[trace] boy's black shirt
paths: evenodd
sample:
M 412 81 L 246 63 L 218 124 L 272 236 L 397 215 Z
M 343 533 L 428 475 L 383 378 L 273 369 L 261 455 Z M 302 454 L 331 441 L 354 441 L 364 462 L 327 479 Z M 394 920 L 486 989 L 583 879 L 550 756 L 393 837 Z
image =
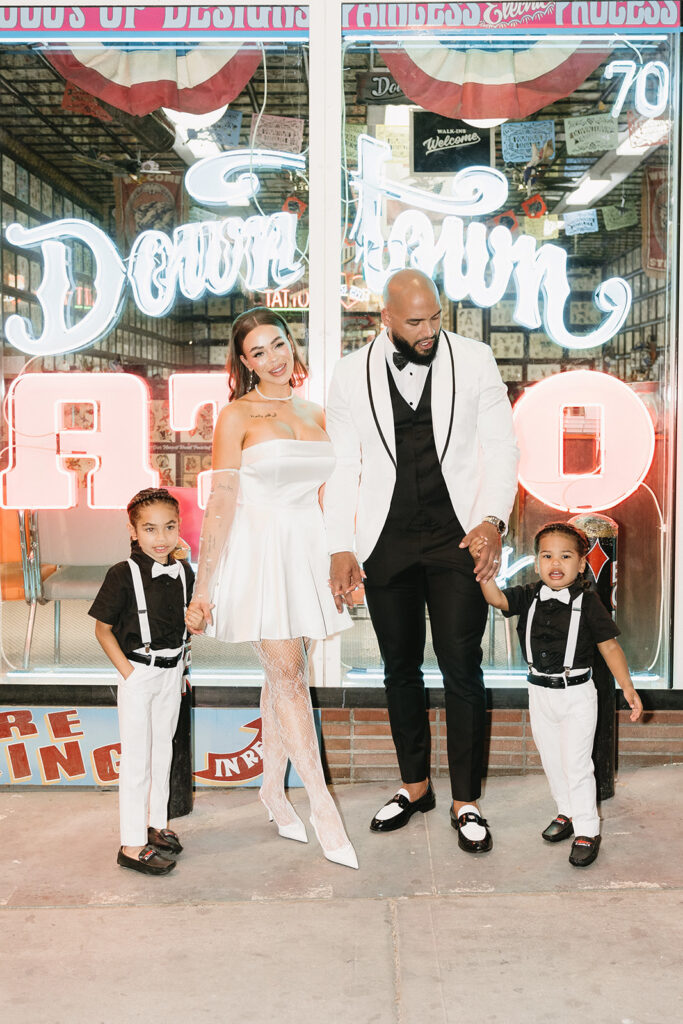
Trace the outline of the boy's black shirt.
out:
M 531 644 L 534 668 L 540 672 L 553 675 L 564 672 L 564 660 L 572 606 L 556 599 L 544 601 L 538 601 L 531 630 Z M 584 593 L 576 651 L 573 668 L 589 668 L 594 666 L 596 644 L 620 636 L 620 631 L 596 592 L 585 588 L 584 582 L 577 580 L 568 588 L 572 602 L 583 589 Z M 517 630 L 523 654 L 526 659 L 526 624 L 531 604 L 540 591 L 542 582 L 508 588 L 503 591 L 508 601 L 509 610 L 502 613 L 507 617 L 519 615 Z
M 182 583 L 180 578 L 173 579 L 165 574 L 152 579 L 151 571 L 155 560 L 137 549 L 130 555 L 140 568 L 145 595 L 152 639 L 152 649 L 157 650 L 178 648 L 182 645 L 185 632 Z M 111 567 L 88 613 L 92 617 L 113 627 L 113 633 L 124 654 L 129 654 L 142 646 L 136 600 L 130 567 L 125 560 Z M 189 563 L 178 559 L 181 571 L 186 573 L 187 598 L 188 604 L 191 598 L 194 582 L 194 573 Z M 174 563 L 173 557 L 169 556 L 168 563 Z

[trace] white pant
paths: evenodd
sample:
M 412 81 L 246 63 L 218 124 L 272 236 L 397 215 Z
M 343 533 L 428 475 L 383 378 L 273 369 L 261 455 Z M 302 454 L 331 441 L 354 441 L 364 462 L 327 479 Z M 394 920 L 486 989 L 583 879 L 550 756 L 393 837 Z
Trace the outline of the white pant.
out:
M 597 692 L 592 681 L 561 689 L 552 689 L 529 684 L 529 707 L 532 732 L 558 812 L 572 818 L 575 835 L 598 836 L 600 826 L 596 801 L 596 788 L 592 752 L 597 719 Z
M 179 716 L 183 660 L 177 666 L 169 669 L 135 663 L 133 672 L 126 680 L 119 676 L 117 701 L 121 747 L 121 759 L 119 768 L 120 845 L 133 847 L 146 845 L 148 825 L 158 829 L 166 828 L 173 738 Z

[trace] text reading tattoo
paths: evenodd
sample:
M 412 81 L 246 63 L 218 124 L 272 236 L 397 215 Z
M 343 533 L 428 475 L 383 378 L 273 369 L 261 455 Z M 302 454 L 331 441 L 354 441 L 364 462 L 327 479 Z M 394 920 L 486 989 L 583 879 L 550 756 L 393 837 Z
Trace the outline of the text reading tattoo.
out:
M 274 413 L 255 414 L 251 413 L 253 414 L 249 414 L 249 417 L 255 419 L 276 418 L 278 414 Z

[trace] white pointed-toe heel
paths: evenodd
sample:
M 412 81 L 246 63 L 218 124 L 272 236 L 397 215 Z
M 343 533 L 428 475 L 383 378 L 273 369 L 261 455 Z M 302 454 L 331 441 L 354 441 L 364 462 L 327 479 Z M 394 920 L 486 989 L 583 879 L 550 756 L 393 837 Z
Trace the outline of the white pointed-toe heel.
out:
M 314 817 L 310 817 L 310 822 L 314 830 L 316 837 L 326 859 L 332 862 L 357 870 L 359 867 L 357 857 L 354 848 L 350 842 L 339 848 L 334 850 L 326 850 L 319 837 Z
M 294 822 L 286 825 L 279 825 L 275 819 L 273 813 L 265 802 L 259 790 L 259 798 L 268 813 L 269 821 L 275 821 L 280 836 L 284 838 L 304 843 L 308 843 L 308 838 L 304 824 L 292 809 L 296 819 Z

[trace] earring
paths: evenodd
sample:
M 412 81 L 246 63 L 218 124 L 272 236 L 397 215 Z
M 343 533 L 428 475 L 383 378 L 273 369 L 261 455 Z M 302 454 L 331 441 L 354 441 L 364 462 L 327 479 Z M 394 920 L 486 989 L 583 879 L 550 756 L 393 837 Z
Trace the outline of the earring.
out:
M 248 389 L 253 390 L 255 386 L 256 377 L 253 369 L 250 369 L 248 384 Z

